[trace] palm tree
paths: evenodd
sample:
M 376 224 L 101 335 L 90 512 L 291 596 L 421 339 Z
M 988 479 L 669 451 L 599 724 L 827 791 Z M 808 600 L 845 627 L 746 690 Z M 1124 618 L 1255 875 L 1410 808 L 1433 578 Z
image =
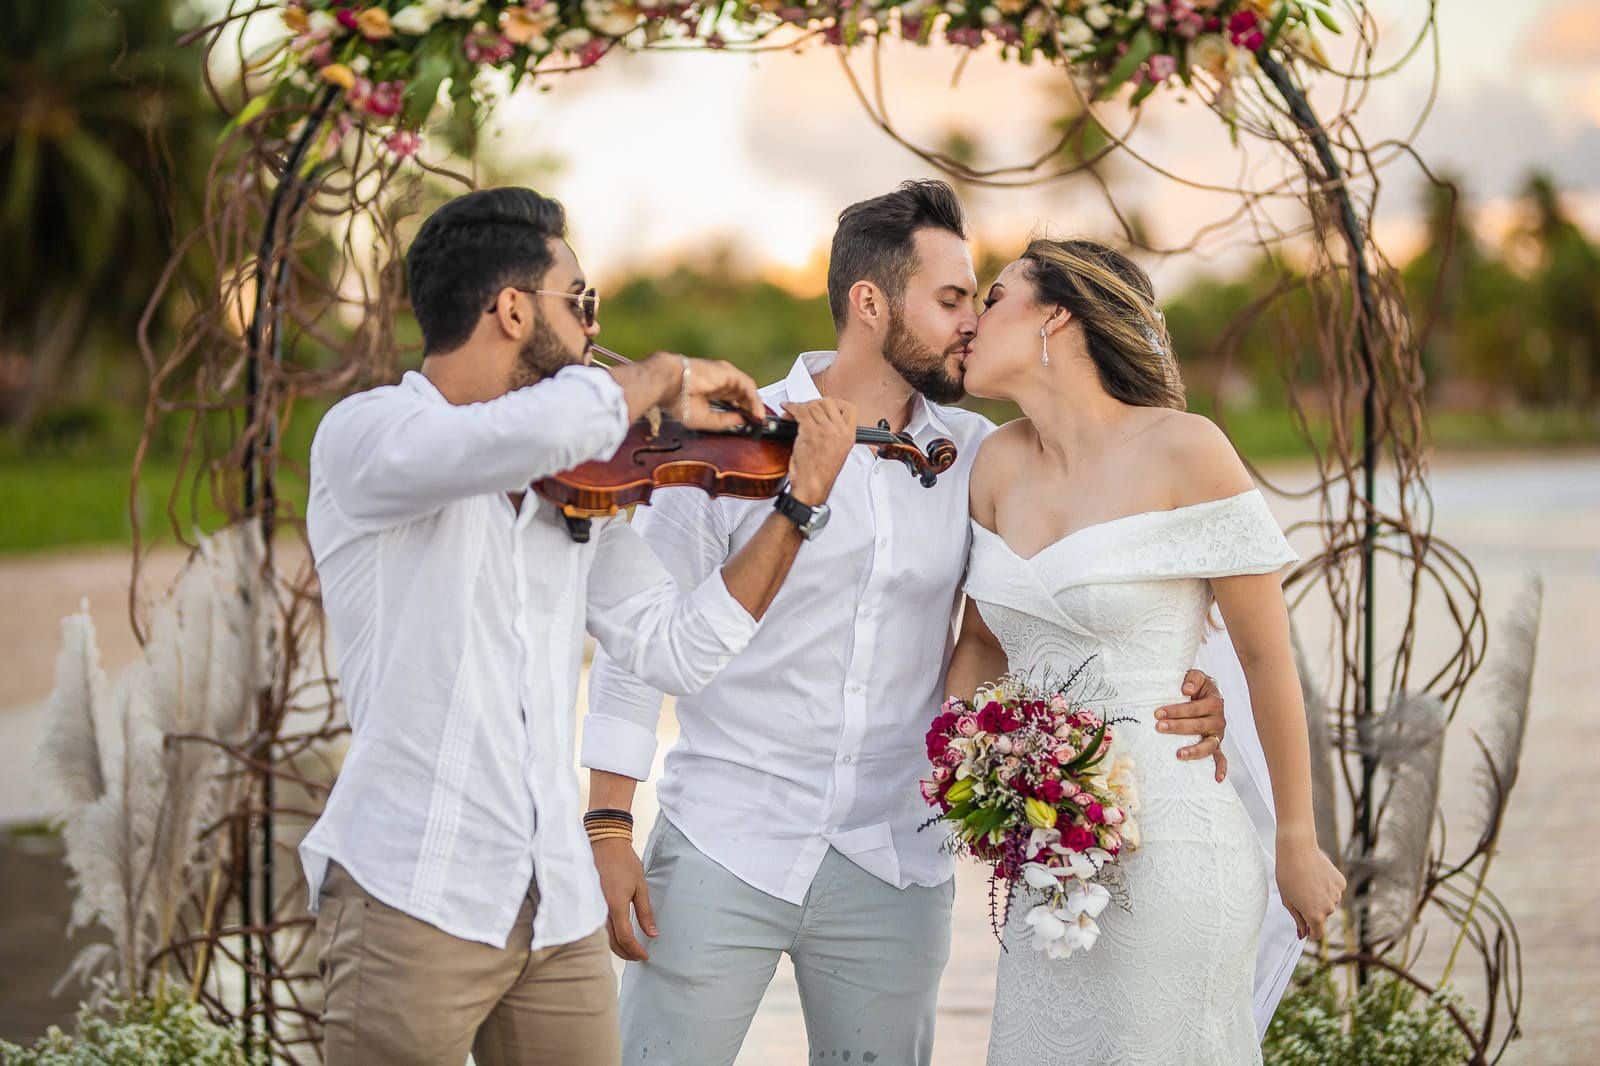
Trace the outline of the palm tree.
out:
M 1539 256 L 1534 281 L 1549 340 L 1551 398 L 1582 406 L 1590 405 L 1600 390 L 1600 252 L 1568 214 L 1549 175 L 1537 173 L 1528 178 L 1525 194 L 1532 221 L 1529 235 Z
M 126 363 L 138 322 L 178 234 L 193 226 L 220 120 L 202 88 L 200 51 L 180 48 L 174 22 L 178 0 L 50 0 L 14 7 L 0 41 L 0 245 L 5 248 L 7 284 L 0 288 L 0 424 L 27 427 L 76 373 L 93 364 L 98 354 Z

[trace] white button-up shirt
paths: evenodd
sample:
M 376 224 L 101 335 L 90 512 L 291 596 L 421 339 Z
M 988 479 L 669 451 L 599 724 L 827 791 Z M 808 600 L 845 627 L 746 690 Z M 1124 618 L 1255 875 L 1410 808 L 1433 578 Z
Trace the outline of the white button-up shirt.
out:
M 628 425 L 621 387 L 601 369 L 575 367 L 486 403 L 452 406 L 422 374 L 345 399 L 326 414 L 312 444 L 307 525 L 353 736 L 326 808 L 300 847 L 314 909 L 329 860 L 339 862 L 369 894 L 456 937 L 505 947 L 532 876 L 541 890 L 531 948 L 571 942 L 597 930 L 607 913 L 582 820 L 574 760 L 574 709 L 586 627 L 617 660 L 662 688 L 682 693 L 702 687 L 758 629 L 715 571 L 683 591 L 624 519 L 596 521 L 590 544 L 573 543 L 555 507 L 530 492 L 515 511 L 506 493 L 527 491 L 530 481 L 615 452 Z
M 799 556 L 751 644 L 703 692 L 677 702 L 680 739 L 668 753 L 658 794 L 662 811 L 703 853 L 755 888 L 790 902 L 801 903 L 830 845 L 885 882 L 898 886 L 942 884 L 953 873 L 937 832 L 917 832 L 930 815 L 916 784 L 927 769 L 923 737 L 942 701 L 945 672 L 954 640 L 954 615 L 969 549 L 968 482 L 978 444 L 994 425 L 974 412 L 931 405 L 918 396 L 908 430 L 922 447 L 943 436 L 957 444 L 958 460 L 933 488 L 925 488 L 900 463 L 878 459 L 868 447 L 853 449 L 830 495 L 831 522 Z M 635 516 L 634 525 L 684 587 L 693 587 L 754 535 L 772 508 L 771 501 L 712 500 L 696 491 L 669 488 Z M 600 653 L 591 674 L 581 762 L 588 767 L 644 780 L 652 768 L 661 696 L 610 655 Z M 762 391 L 769 406 L 819 397 L 812 375 L 832 363 L 834 352 L 801 355 L 787 379 Z

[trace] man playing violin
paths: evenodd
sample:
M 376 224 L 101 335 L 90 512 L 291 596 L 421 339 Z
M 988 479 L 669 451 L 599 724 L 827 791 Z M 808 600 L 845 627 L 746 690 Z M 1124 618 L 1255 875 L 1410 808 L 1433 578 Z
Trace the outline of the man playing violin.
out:
M 962 361 L 976 329 L 976 281 L 959 200 L 945 183 L 922 180 L 844 210 L 833 240 L 827 285 L 838 351 L 802 354 L 786 379 L 761 392 L 769 405 L 823 397 L 850 401 L 868 423 L 906 431 L 924 448 L 941 436 L 955 441 L 959 458 L 931 489 L 862 448 L 850 453 L 830 499 L 824 539 L 803 554 L 750 645 L 708 687 L 676 704 L 681 737 L 667 756 L 658 792 L 662 809 L 641 863 L 624 828 L 635 788 L 653 766 L 661 692 L 609 648 L 595 658 L 581 759 L 591 770 L 592 845 L 608 905 L 610 946 L 626 960 L 620 1009 L 625 1063 L 653 1066 L 716 1066 L 733 1062 L 781 954 L 792 958 L 811 1049 L 816 1056 L 900 1066 L 930 1061 L 938 983 L 949 953 L 953 869 L 937 834 L 917 832 L 928 814 L 917 785 L 926 768 L 922 735 L 941 704 L 969 542 L 968 483 L 973 457 L 993 425 L 979 414 L 946 405 L 962 398 Z M 633 524 L 685 588 L 694 588 L 764 530 L 772 504 L 660 489 Z M 1214 685 L 1196 670 L 1185 683 L 1193 702 L 1167 711 L 1174 732 L 1204 736 L 1183 757 L 1200 759 L 1217 752 L 1224 716 Z
M 693 583 L 681 585 L 624 519 L 600 520 L 589 543 L 574 543 L 554 506 L 528 490 L 538 479 L 615 452 L 631 422 L 653 408 L 666 408 L 690 428 L 727 429 L 764 411 L 753 381 L 730 365 L 667 354 L 609 370 L 587 364 L 597 329 L 597 299 L 566 240 L 562 206 L 525 188 L 474 192 L 447 203 L 426 220 L 406 255 L 410 292 L 425 344 L 421 372 L 343 400 L 325 415 L 312 445 L 307 526 L 354 736 L 326 808 L 300 847 L 319 934 L 328 1063 L 461 1063 L 470 1050 L 478 1063 L 613 1064 L 618 1058 L 615 986 L 603 930 L 608 914 L 582 818 L 573 761 L 574 709 L 586 629 L 631 674 L 680 695 L 699 690 L 752 639 L 804 543 L 803 522 L 773 512 Z M 790 470 L 790 510 L 822 508 L 853 442 L 856 417 L 847 399 L 790 403 L 799 428 Z

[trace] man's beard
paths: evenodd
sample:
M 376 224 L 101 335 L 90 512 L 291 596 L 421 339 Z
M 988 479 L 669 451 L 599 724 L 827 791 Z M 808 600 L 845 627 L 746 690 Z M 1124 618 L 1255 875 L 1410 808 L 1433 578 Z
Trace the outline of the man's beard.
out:
M 906 327 L 902 315 L 892 311 L 883 351 L 886 360 L 917 392 L 933 402 L 949 404 L 961 400 L 965 394 L 961 378 L 946 371 L 947 352 L 937 352 L 913 336 Z
M 563 344 L 556 333 L 540 315 L 533 319 L 533 330 L 518 355 L 517 361 L 511 372 L 510 389 L 517 389 L 534 384 L 555 374 L 567 366 L 582 363 L 582 353 L 574 353 Z

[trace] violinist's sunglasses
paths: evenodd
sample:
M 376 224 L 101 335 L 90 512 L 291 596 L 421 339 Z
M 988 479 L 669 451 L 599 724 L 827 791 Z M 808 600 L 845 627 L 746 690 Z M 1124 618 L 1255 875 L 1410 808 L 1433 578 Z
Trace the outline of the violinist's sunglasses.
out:
M 565 291 L 532 289 L 515 286 L 506 286 L 521 292 L 533 295 L 550 295 L 574 302 L 574 312 L 587 327 L 592 327 L 597 320 L 600 299 L 597 290 L 592 287 L 580 294 Z M 496 305 L 491 305 L 485 312 L 491 314 L 495 312 Z

